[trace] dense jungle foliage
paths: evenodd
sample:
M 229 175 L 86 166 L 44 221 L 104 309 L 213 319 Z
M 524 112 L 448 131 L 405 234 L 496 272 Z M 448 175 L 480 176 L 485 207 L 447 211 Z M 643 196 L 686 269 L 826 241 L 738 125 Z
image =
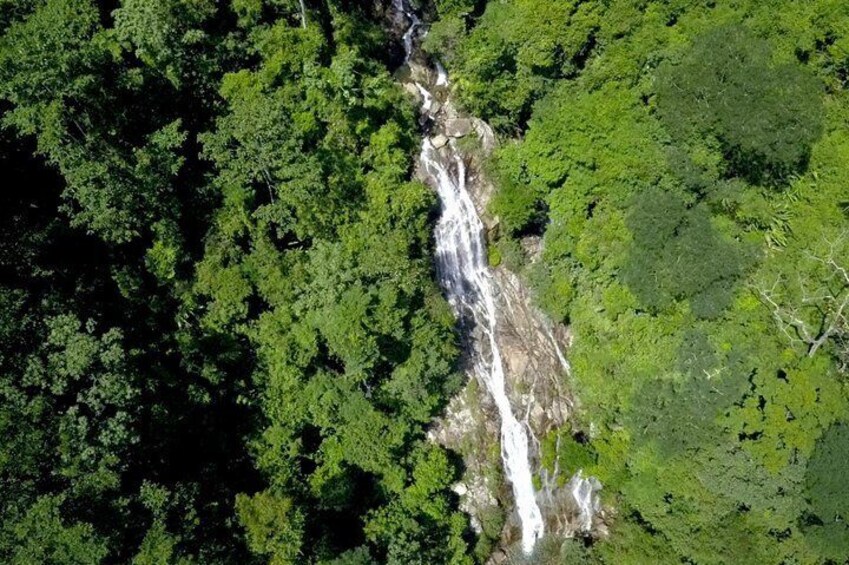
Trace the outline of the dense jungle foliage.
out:
M 454 319 L 433 278 L 431 230 L 438 207 L 432 191 L 410 178 L 420 135 L 414 105 L 390 75 L 399 62 L 398 42 L 387 35 L 386 0 L 0 0 L 0 519 L 0 562 L 19 565 L 118 563 L 250 563 L 346 565 L 469 564 L 486 560 L 450 486 L 462 472 L 455 455 L 424 439 L 427 426 L 462 384 Z M 591 544 L 549 539 L 531 559 L 537 563 L 840 564 L 849 560 L 849 325 L 849 4 L 840 0 L 435 0 L 426 49 L 447 64 L 463 107 L 495 125 L 502 142 L 487 166 L 498 187 L 490 212 L 500 218 L 490 257 L 528 278 L 540 307 L 573 328 L 573 380 L 580 402 L 575 425 L 544 441 L 543 463 L 597 475 L 605 485 L 610 535 Z M 542 238 L 541 257 L 527 255 L 532 239 Z
M 504 140 L 489 166 L 499 188 L 490 209 L 501 220 L 490 259 L 522 272 L 534 286 L 538 303 L 551 315 L 570 324 L 576 337 L 570 353 L 580 405 L 577 426 L 562 431 L 561 453 L 547 453 L 542 460 L 567 465 L 578 456 L 605 483 L 606 502 L 614 508 L 609 537 L 588 547 L 575 544 L 547 547 L 545 561 L 571 563 L 813 564 L 846 562 L 849 557 L 848 383 L 849 227 L 849 4 L 840 0 L 619 0 L 597 1 L 559 0 L 442 0 L 426 48 L 447 62 L 465 108 L 496 125 Z M 537 261 L 525 251 L 533 237 L 542 237 L 543 252 Z M 591 438 L 587 445 L 570 440 L 574 434 Z
M 426 426 L 458 385 L 453 317 L 431 276 L 430 235 L 436 197 L 409 178 L 419 138 L 414 109 L 388 71 L 398 60 L 387 48 L 384 7 L 345 1 L 309 2 L 304 21 L 298 2 L 263 0 L 1 0 L 0 7 L 0 95 L 2 101 L 0 292 L 0 562 L 17 564 L 116 563 L 468 563 L 468 524 L 448 486 L 459 472 L 452 456 L 423 438 Z

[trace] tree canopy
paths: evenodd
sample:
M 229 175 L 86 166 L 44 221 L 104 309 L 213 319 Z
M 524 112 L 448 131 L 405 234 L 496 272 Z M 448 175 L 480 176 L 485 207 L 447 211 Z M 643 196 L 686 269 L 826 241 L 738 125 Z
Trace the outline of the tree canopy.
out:
M 841 498 L 834 489 L 846 473 L 837 468 L 847 410 L 844 300 L 847 139 L 845 129 L 848 10 L 845 4 L 828 0 L 809 2 L 537 2 L 509 0 L 442 9 L 427 47 L 448 61 L 459 98 L 467 109 L 490 120 L 502 138 L 488 165 L 497 188 L 488 209 L 498 227 L 490 232 L 491 257 L 520 272 L 534 288 L 537 303 L 553 317 L 570 323 L 574 342 L 569 354 L 575 390 L 581 402 L 575 421 L 551 436 L 587 438 L 580 454 L 567 442 L 543 442 L 543 464 L 567 469 L 576 456 L 605 484 L 606 502 L 618 510 L 607 536 L 579 557 L 590 563 L 835 563 L 847 560 Z
M 390 0 L 0 0 L 0 474 L 0 562 L 17 564 L 48 563 L 395 565 L 485 563 L 506 522 L 499 516 L 476 534 L 452 487 L 463 472 L 456 456 L 428 439 L 427 429 L 463 383 L 455 320 L 435 280 L 432 233 L 439 206 L 432 191 L 413 178 L 424 123 L 394 75 L 398 65 Z M 596 475 L 604 484 L 609 536 L 583 543 L 546 539 L 535 556 L 508 558 L 548 563 L 837 564 L 849 559 L 845 460 L 849 447 L 849 266 L 846 261 L 849 148 L 849 4 L 841 0 L 704 0 L 437 0 L 418 6 L 431 24 L 423 48 L 451 72 L 452 95 L 464 111 L 490 121 L 500 141 L 484 168 L 497 187 L 490 204 L 489 257 L 527 280 L 537 304 L 555 320 L 571 324 L 571 386 L 580 400 L 569 424 L 541 438 L 540 466 Z
M 298 2 L 232 2 L 38 0 L 0 3 L 0 94 L 3 125 L 0 164 L 10 183 L 2 192 L 0 315 L 0 426 L 5 440 L 0 451 L 0 560 L 12 563 L 374 563 L 468 563 L 468 526 L 449 488 L 458 473 L 454 459 L 424 439 L 425 428 L 460 383 L 453 318 L 432 277 L 430 237 L 435 199 L 426 187 L 410 179 L 418 133 L 413 106 L 390 75 L 390 59 L 384 54 L 386 6 L 340 2 L 310 3 L 304 27 Z

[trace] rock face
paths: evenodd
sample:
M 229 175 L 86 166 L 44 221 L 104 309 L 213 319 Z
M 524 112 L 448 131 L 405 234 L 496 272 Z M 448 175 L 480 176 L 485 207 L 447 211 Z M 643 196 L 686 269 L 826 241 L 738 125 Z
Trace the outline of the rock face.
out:
M 562 351 L 568 345 L 569 333 L 565 327 L 554 325 L 534 307 L 528 289 L 517 276 L 505 268 L 499 267 L 493 271 L 500 292 L 498 296 L 500 319 L 498 339 L 505 361 L 509 396 L 513 405 L 526 414 L 528 423 L 535 436 L 540 437 L 553 429 L 566 424 L 573 407 L 571 392 L 567 387 L 570 368 Z
M 570 388 L 571 368 L 565 356 L 573 339 L 568 327 L 552 322 L 534 306 L 530 290 L 518 276 L 502 265 L 492 270 L 498 292 L 497 299 L 499 316 L 497 339 L 504 363 L 509 396 L 515 412 L 522 413 L 538 457 L 541 437 L 568 424 L 576 401 Z M 540 468 L 536 461 L 542 487 L 538 495 L 538 502 L 546 519 L 547 532 L 567 537 L 582 536 L 602 537 L 607 534 L 605 519 L 606 511 L 601 505 L 599 493 L 603 485 L 594 477 L 585 477 L 580 470 L 562 486 L 559 468 L 552 473 Z M 477 158 L 470 159 L 468 185 L 478 210 L 488 226 L 497 221 L 488 217 L 487 205 L 494 188 L 482 174 Z M 541 252 L 540 240 L 522 241 L 532 262 Z M 505 557 L 503 553 L 495 553 L 490 563 L 498 563 L 498 555 Z
M 529 425 L 538 438 L 557 426 L 563 426 L 567 421 L 574 402 L 567 384 L 570 369 L 564 353 L 570 343 L 571 337 L 567 328 L 553 323 L 535 307 L 529 290 L 520 278 L 502 266 L 491 270 L 497 289 L 498 332 L 497 339 L 503 356 L 509 393 L 513 405 L 521 408 L 521 412 L 529 415 Z M 475 136 L 479 141 L 479 148 L 465 155 L 466 186 L 472 197 L 475 207 L 488 229 L 494 229 L 498 220 L 488 214 L 487 207 L 495 188 L 482 172 L 482 163 L 495 147 L 495 136 L 488 124 L 479 119 L 460 117 L 448 91 L 436 89 L 441 105 L 440 111 L 433 113 L 436 122 L 429 125 L 432 133 L 431 141 L 436 148 L 442 148 L 457 137 Z M 538 254 L 541 250 L 538 238 L 526 244 L 529 248 L 535 246 Z M 411 72 L 415 76 L 426 75 L 421 69 Z M 414 62 L 411 67 L 419 67 Z
M 490 399 L 477 385 L 476 381 L 470 381 L 459 394 L 451 400 L 443 416 L 435 422 L 428 434 L 428 438 L 462 455 L 465 467 L 462 479 L 455 485 L 454 490 L 460 497 L 460 508 L 469 515 L 472 528 L 478 533 L 484 531 L 486 516 L 503 506 L 499 499 L 502 490 L 500 473 L 493 473 L 491 456 L 498 453 L 499 439 L 499 431 L 496 417 L 497 412 Z
M 445 121 L 443 128 L 445 135 L 452 138 L 457 138 L 464 137 L 470 134 L 474 128 L 471 120 L 467 118 L 453 118 Z
M 580 469 L 561 487 L 555 473 L 549 473 L 543 469 L 541 476 L 542 488 L 538 499 L 546 515 L 550 517 L 549 531 L 566 537 L 577 535 L 607 536 L 608 531 L 604 522 L 605 510 L 601 505 L 598 493 L 603 487 L 596 477 L 586 477 Z

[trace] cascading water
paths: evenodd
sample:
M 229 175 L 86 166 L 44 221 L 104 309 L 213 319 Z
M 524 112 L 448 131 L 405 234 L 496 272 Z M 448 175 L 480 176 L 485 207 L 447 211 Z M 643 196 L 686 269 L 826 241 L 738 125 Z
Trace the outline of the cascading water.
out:
M 488 268 L 483 237 L 483 226 L 465 185 L 465 172 L 461 158 L 457 154 L 452 154 L 457 176 L 453 176 L 430 140 L 425 139 L 420 159 L 428 175 L 434 179 L 442 205 L 442 214 L 436 227 L 437 265 L 440 281 L 455 311 L 461 316 L 469 316 L 487 344 L 470 343 L 474 349 L 475 373 L 493 398 L 501 419 L 501 449 L 506 477 L 511 482 L 517 510 L 522 526 L 522 545 L 526 553 L 531 552 L 537 539 L 543 535 L 544 528 L 542 515 L 536 501 L 529 460 L 529 442 L 524 426 L 515 416 L 506 393 L 503 365 L 499 348 L 495 338 L 496 320 L 494 289 Z M 488 359 L 484 353 L 488 348 Z
M 426 180 L 437 189 L 443 210 L 435 231 L 438 276 L 450 303 L 461 320 L 475 328 L 469 334 L 469 347 L 474 363 L 474 375 L 485 387 L 493 399 L 501 420 L 500 433 L 502 458 L 505 474 L 511 485 L 522 531 L 522 548 L 527 553 L 531 553 L 536 542 L 544 534 L 544 524 L 533 484 L 529 456 L 529 441 L 524 424 L 516 418 L 507 395 L 503 362 L 496 336 L 496 311 L 495 288 L 488 265 L 484 240 L 484 227 L 466 186 L 466 172 L 464 162 L 452 141 L 439 150 L 429 138 L 425 136 L 420 157 L 421 170 Z M 394 0 L 395 9 L 411 23 L 403 37 L 407 63 L 413 57 L 421 21 L 403 0 Z M 434 96 L 418 81 L 416 85 L 423 98 L 422 112 L 432 119 Z M 448 77 L 441 65 L 435 65 L 436 86 L 448 86 Z

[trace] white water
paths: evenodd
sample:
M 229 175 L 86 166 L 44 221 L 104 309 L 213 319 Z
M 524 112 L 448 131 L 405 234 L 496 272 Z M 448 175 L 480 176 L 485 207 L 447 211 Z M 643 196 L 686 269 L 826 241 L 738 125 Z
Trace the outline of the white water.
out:
M 474 349 L 475 373 L 493 398 L 501 419 L 501 451 L 505 474 L 512 486 L 516 507 L 522 525 L 522 547 L 529 554 L 544 531 L 542 515 L 536 500 L 529 460 L 528 438 L 524 426 L 515 416 L 506 393 L 503 364 L 498 344 L 495 338 L 496 318 L 495 296 L 491 275 L 488 269 L 483 236 L 483 226 L 465 185 L 465 171 L 462 160 L 456 153 L 452 154 L 457 173 L 454 177 L 430 141 L 425 139 L 420 159 L 427 173 L 435 182 L 442 206 L 442 213 L 435 232 L 436 241 L 437 266 L 441 283 L 451 304 L 459 316 L 470 315 L 486 344 L 469 343 Z M 488 360 L 483 353 L 487 348 L 490 353 Z
M 504 368 L 496 336 L 497 317 L 494 285 L 488 265 L 483 235 L 484 227 L 467 189 L 465 164 L 451 142 L 439 151 L 428 138 L 424 138 L 420 158 L 423 174 L 437 190 L 443 209 L 435 231 L 437 266 L 440 282 L 457 316 L 475 325 L 469 341 L 476 376 L 493 398 L 501 420 L 501 453 L 506 477 L 511 484 L 522 530 L 522 546 L 525 553 L 531 553 L 537 540 L 543 536 L 544 524 L 533 485 L 529 457 L 529 442 L 524 426 L 515 416 L 506 393 Z M 395 0 L 395 7 L 406 16 L 411 25 L 403 37 L 407 62 L 411 58 L 420 21 L 403 0 Z M 416 83 L 423 99 L 422 111 L 429 116 L 433 105 L 433 96 L 423 85 Z M 441 65 L 436 65 L 437 86 L 448 86 L 448 77 Z
M 407 19 L 411 23 L 402 38 L 405 51 L 405 62 L 410 60 L 413 49 L 413 42 L 417 32 L 421 26 L 421 22 L 414 10 L 410 9 L 406 4 L 405 0 L 393 0 L 393 5 L 397 14 Z
M 442 64 L 437 61 L 435 64 L 437 71 L 438 77 L 436 83 L 437 86 L 448 86 L 448 78 L 447 73 Z

